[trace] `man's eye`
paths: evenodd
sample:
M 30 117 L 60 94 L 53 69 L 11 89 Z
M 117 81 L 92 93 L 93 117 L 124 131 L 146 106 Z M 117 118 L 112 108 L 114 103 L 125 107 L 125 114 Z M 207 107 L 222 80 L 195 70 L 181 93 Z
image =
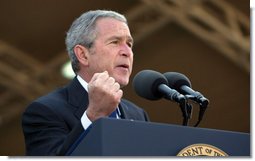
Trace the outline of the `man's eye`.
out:
M 131 49 L 133 45 L 132 43 L 127 43 L 127 44 Z
M 113 41 L 110 43 L 117 44 L 118 44 L 118 41 L 116 40 L 114 41 Z

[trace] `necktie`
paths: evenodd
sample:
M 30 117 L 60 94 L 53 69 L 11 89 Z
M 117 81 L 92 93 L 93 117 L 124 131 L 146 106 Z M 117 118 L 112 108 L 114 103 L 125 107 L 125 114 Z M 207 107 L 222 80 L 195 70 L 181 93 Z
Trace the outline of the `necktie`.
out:
M 117 118 L 117 113 L 115 109 L 109 116 L 111 118 Z

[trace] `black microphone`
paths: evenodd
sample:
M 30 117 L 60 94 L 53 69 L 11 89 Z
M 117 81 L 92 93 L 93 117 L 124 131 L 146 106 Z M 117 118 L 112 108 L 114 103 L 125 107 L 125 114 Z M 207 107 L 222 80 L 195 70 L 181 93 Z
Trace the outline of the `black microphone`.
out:
M 180 103 L 186 100 L 185 96 L 181 94 L 175 90 L 168 87 L 168 82 L 164 75 L 158 72 L 151 70 L 143 70 L 136 74 L 133 80 L 133 86 L 136 93 L 140 96 L 147 99 L 152 100 L 157 100 L 162 98 L 163 97 L 169 100 L 175 101 Z
M 175 72 L 168 72 L 163 74 L 166 78 L 168 80 L 168 84 L 170 88 L 172 88 L 176 90 L 182 94 L 186 95 L 190 95 L 191 96 L 190 98 L 196 102 L 200 104 L 200 106 L 205 107 L 209 104 L 209 100 L 203 96 L 200 92 L 196 91 L 194 91 L 191 87 L 191 83 L 189 79 L 183 74 Z

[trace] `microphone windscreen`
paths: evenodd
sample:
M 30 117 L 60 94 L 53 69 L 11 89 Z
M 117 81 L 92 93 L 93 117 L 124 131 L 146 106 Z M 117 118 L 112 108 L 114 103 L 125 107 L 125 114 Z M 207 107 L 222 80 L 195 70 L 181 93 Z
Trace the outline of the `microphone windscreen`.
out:
M 163 97 L 163 93 L 162 95 L 158 90 L 159 85 L 162 84 L 168 84 L 166 78 L 161 73 L 151 70 L 143 70 L 136 74 L 133 80 L 133 87 L 136 93 L 140 96 L 147 99 L 152 100 L 157 100 Z
M 168 72 L 163 74 L 166 78 L 168 82 L 169 87 L 174 89 L 178 91 L 181 91 L 181 86 L 185 85 L 191 88 L 191 83 L 189 79 L 183 74 L 176 72 Z

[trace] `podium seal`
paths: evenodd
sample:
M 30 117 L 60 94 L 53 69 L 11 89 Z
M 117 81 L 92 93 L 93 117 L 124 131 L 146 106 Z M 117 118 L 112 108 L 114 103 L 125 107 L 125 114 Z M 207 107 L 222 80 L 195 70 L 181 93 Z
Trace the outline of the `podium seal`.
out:
M 227 154 L 223 151 L 216 147 L 208 144 L 193 144 L 191 145 L 186 147 L 180 151 L 177 155 L 178 156 L 184 156 L 188 157 L 193 156 L 228 156 L 228 154 Z

